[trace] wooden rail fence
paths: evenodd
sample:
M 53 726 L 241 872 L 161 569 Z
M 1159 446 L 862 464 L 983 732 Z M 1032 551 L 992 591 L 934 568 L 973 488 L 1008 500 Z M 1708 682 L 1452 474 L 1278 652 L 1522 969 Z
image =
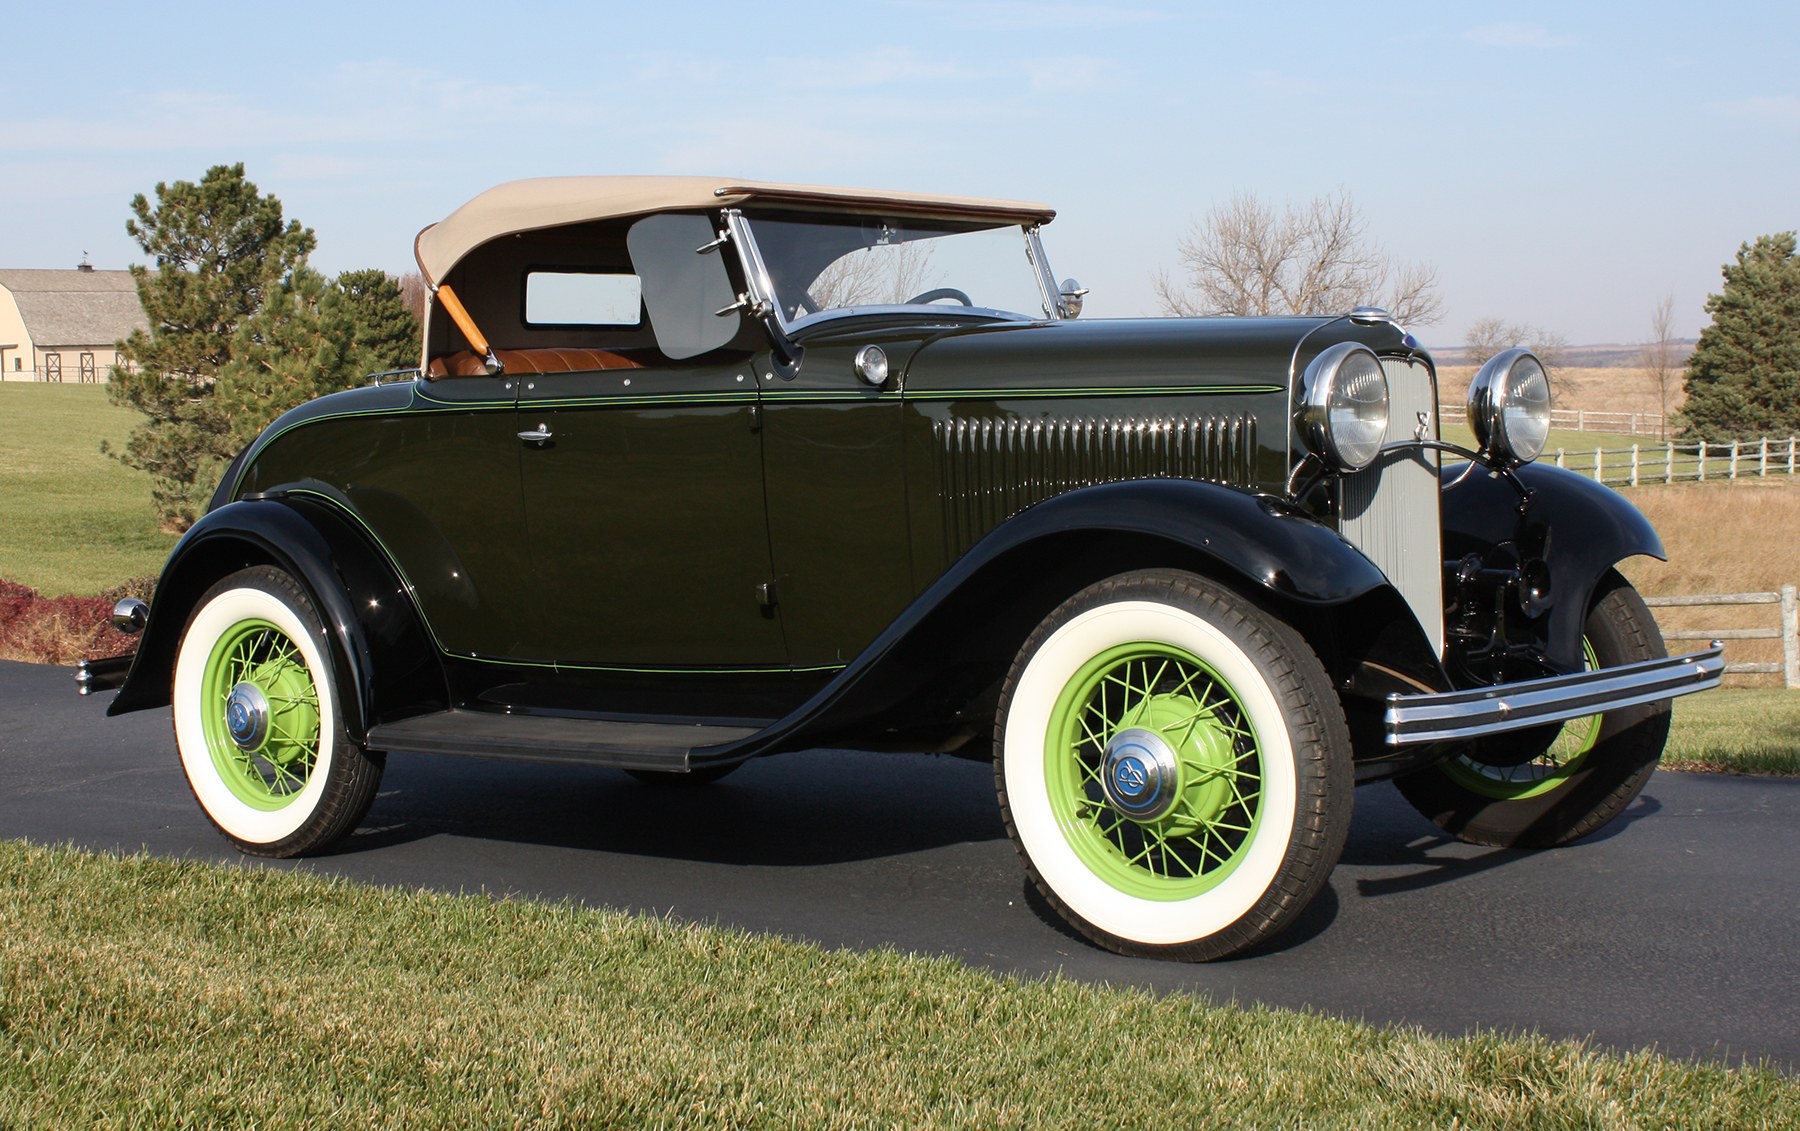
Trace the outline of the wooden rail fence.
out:
M 1737 440 L 1712 443 L 1701 441 L 1690 443 L 1634 444 L 1627 448 L 1597 448 L 1589 452 L 1558 448 L 1553 459 L 1557 466 L 1589 474 L 1597 481 L 1612 486 L 1634 486 L 1720 479 L 1733 479 L 1800 474 L 1800 437 L 1792 436 L 1782 439 Z
M 1779 592 L 1769 592 L 1644 598 L 1650 608 L 1739 606 L 1748 605 L 1779 605 L 1778 627 L 1664 630 L 1663 636 L 1670 641 L 1745 640 L 1777 639 L 1781 641 L 1783 660 L 1778 663 L 1728 663 L 1724 670 L 1728 673 L 1781 674 L 1785 688 L 1800 689 L 1800 599 L 1795 585 L 1783 585 Z
M 1566 408 L 1552 408 L 1551 427 L 1558 430 L 1591 431 L 1620 435 L 1647 436 L 1661 440 L 1667 437 L 1667 417 L 1662 413 L 1606 411 Z M 1461 422 L 1466 418 L 1466 406 L 1462 404 L 1441 403 L 1439 407 L 1439 420 Z

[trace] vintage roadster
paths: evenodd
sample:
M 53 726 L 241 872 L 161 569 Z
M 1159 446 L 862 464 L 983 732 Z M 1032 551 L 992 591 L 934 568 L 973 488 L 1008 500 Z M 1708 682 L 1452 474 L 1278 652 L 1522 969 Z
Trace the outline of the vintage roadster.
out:
M 360 823 L 390 751 L 611 766 L 659 783 L 708 783 L 752 758 L 815 747 L 951 752 L 993 761 L 1001 811 L 1033 883 L 1076 930 L 1119 952 L 1208 960 L 1242 951 L 1289 925 L 1325 883 L 1346 840 L 1354 783 L 1391 778 L 1428 819 L 1484 845 L 1557 846 L 1599 829 L 1629 805 L 1659 760 L 1671 697 L 1717 684 L 1720 649 L 1672 658 L 1618 561 L 1663 549 L 1640 513 L 1600 485 L 1534 461 L 1547 439 L 1550 383 L 1537 357 L 1512 349 L 1486 363 L 1469 393 L 1473 449 L 1440 439 L 1433 359 L 1380 309 L 1328 317 L 1078 320 L 1084 291 L 1051 275 L 1039 237 L 1054 211 L 1034 203 L 692 178 L 595 177 L 520 181 L 486 191 L 418 236 L 415 255 L 432 292 L 419 367 L 302 406 L 278 418 L 229 466 L 208 511 L 172 552 L 150 606 L 123 601 L 114 619 L 143 633 L 136 654 L 84 668 L 85 690 L 120 687 L 111 714 L 171 704 L 180 760 L 205 815 L 246 852 L 286 856 L 325 848 Z

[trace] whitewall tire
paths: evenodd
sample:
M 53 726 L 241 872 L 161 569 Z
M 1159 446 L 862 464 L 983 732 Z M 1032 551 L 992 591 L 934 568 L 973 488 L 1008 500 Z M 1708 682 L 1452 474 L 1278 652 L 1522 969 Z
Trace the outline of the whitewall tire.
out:
M 997 782 L 1007 826 L 1039 891 L 1073 927 L 1105 946 L 1126 953 L 1209 959 L 1240 952 L 1286 927 L 1323 885 L 1342 849 L 1350 818 L 1350 747 L 1341 709 L 1322 666 L 1302 637 L 1234 592 L 1192 574 L 1142 570 L 1085 588 L 1047 617 L 1020 651 L 1003 689 L 997 723 Z
M 306 593 L 290 575 L 272 567 L 254 567 L 224 578 L 203 596 L 187 624 L 177 658 L 173 683 L 174 729 L 184 773 L 203 811 L 219 830 L 247 852 L 289 857 L 323 848 L 353 830 L 371 804 L 383 766 L 347 738 L 321 626 Z

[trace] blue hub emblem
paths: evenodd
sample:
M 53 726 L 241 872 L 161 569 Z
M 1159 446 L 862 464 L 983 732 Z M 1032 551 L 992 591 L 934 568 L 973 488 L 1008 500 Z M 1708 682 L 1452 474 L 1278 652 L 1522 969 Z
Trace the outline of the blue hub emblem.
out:
M 253 752 L 261 747 L 269 732 L 270 710 L 267 698 L 260 688 L 247 681 L 235 686 L 227 697 L 224 713 L 224 720 L 227 734 L 233 744 L 247 752 Z
M 240 699 L 234 698 L 227 705 L 227 725 L 232 738 L 239 743 L 247 741 L 254 732 L 254 721 L 248 705 Z
M 1140 822 L 1155 821 L 1169 811 L 1176 799 L 1179 787 L 1180 771 L 1174 752 L 1160 735 L 1148 729 L 1133 727 L 1116 733 L 1106 747 L 1101 785 L 1108 802 L 1125 817 Z
M 1150 776 L 1142 759 L 1135 754 L 1126 754 L 1115 763 L 1113 771 L 1114 787 L 1122 796 L 1135 799 L 1141 796 L 1149 785 Z

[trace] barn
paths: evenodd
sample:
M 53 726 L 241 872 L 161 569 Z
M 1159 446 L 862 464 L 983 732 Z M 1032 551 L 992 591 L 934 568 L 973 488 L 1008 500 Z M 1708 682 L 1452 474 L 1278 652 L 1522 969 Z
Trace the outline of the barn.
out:
M 98 270 L 85 260 L 74 269 L 0 269 L 0 381 L 106 382 L 112 365 L 123 363 L 117 344 L 135 329 L 148 329 L 149 325 L 138 298 L 135 282 L 129 270 Z

